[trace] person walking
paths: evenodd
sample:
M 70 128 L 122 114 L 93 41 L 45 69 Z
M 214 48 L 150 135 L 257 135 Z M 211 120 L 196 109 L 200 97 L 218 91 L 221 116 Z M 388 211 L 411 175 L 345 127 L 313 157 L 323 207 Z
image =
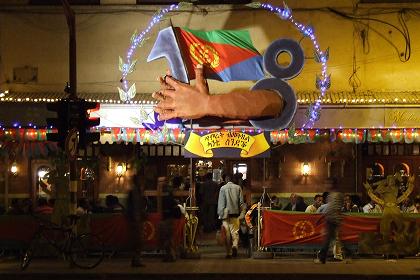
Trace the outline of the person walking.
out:
M 344 202 L 344 197 L 342 193 L 338 189 L 338 184 L 337 179 L 334 178 L 331 183 L 332 183 L 330 188 L 331 190 L 329 193 L 327 201 L 328 201 L 325 211 L 323 215 L 317 222 L 318 225 L 322 219 L 326 219 L 325 220 L 326 233 L 323 245 L 315 262 L 324 264 L 326 263 L 327 255 L 331 243 L 333 243 L 338 238 L 338 234 L 339 230 L 343 217 L 342 207 Z M 350 253 L 347 249 L 346 251 Z M 344 250 L 345 249 L 343 245 Z
M 204 232 L 213 232 L 216 228 L 216 213 L 218 194 L 219 191 L 218 184 L 212 180 L 212 173 L 207 173 L 205 176 L 205 180 L 201 186 L 200 190 L 201 204 L 200 211 L 202 211 L 202 219 L 204 230 Z
M 225 231 L 226 235 L 226 258 L 236 257 L 238 252 L 239 230 L 239 221 L 242 215 L 243 205 L 244 203 L 242 190 L 238 183 L 239 176 L 234 176 L 226 175 L 226 184 L 222 186 L 219 192 L 217 212 L 219 217 L 222 221 L 222 226 Z
M 145 203 L 141 188 L 140 187 L 139 177 L 137 174 L 132 177 L 132 187 L 128 194 L 127 201 L 127 206 L 126 213 L 129 224 L 132 255 L 131 264 L 132 267 L 143 267 L 144 265 L 141 258 L 141 254 L 143 242 L 143 223 L 146 215 L 145 210 Z

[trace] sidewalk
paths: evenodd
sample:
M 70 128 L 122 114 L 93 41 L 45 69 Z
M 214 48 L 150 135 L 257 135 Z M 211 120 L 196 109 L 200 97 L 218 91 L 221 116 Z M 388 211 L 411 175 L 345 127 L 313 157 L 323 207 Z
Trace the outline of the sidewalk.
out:
M 20 263 L 14 259 L 0 259 L 0 280 L 17 279 L 21 280 L 32 279 L 38 280 L 97 279 L 105 280 L 136 279 L 158 280 L 162 279 L 181 280 L 211 280 L 266 280 L 270 279 L 281 280 L 319 279 L 326 280 L 340 279 L 349 280 L 371 280 L 382 279 L 403 280 L 420 279 L 420 258 L 406 258 L 393 261 L 388 261 L 381 259 L 353 259 L 351 263 L 341 262 L 327 262 L 327 264 L 314 264 L 312 256 L 293 255 L 277 257 L 273 259 L 257 259 L 247 258 L 245 250 L 241 247 L 238 259 L 225 259 L 224 248 L 215 245 L 214 237 L 210 236 L 200 240 L 201 259 L 190 260 L 181 259 L 173 263 L 164 263 L 156 256 L 144 256 L 145 267 L 137 268 L 131 268 L 128 255 L 122 254 L 107 258 L 96 268 L 91 270 L 84 270 L 76 268 L 70 268 L 68 263 L 61 259 L 34 259 L 26 271 L 20 272 Z
M 350 279 L 354 280 L 359 279 L 402 279 L 406 280 L 413 279 L 420 279 L 420 260 L 416 258 L 408 258 L 395 261 L 387 261 L 380 259 L 354 259 L 351 264 L 333 262 L 323 265 L 314 263 L 312 258 L 304 258 L 288 257 L 262 260 L 247 258 L 241 256 L 237 259 L 224 259 L 223 255 L 216 254 L 205 256 L 198 260 L 187 260 L 181 259 L 174 263 L 162 263 L 159 258 L 144 258 L 145 267 L 137 268 L 131 268 L 129 258 L 117 257 L 107 259 L 96 268 L 91 270 L 83 270 L 75 268 L 70 268 L 68 263 L 63 260 L 49 259 L 34 259 L 26 271 L 20 272 L 19 262 L 7 260 L 0 263 L 0 279 L 4 280 L 11 279 L 38 279 L 49 280 L 84 279 L 194 279 L 220 279 L 224 280 L 269 279 Z

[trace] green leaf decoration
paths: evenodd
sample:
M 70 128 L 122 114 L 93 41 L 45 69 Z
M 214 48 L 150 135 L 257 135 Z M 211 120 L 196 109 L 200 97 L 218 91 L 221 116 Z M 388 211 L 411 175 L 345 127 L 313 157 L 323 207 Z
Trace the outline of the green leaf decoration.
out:
M 143 37 L 139 44 L 139 47 L 141 47 L 145 44 L 143 43 L 151 38 L 149 37 Z
M 315 85 L 318 90 L 321 88 L 322 84 L 322 82 L 321 78 L 317 73 L 316 78 L 316 83 Z
M 314 60 L 318 63 L 322 62 L 321 61 L 321 56 L 315 49 L 314 52 Z
M 124 61 L 123 60 L 120 55 L 119 57 L 119 71 L 122 72 L 123 72 Z
M 328 47 L 324 53 L 324 61 L 322 61 L 322 57 L 320 53 L 318 53 L 315 49 L 314 52 L 314 58 L 317 63 L 326 62 L 328 61 L 329 57 L 329 49 Z
M 142 122 L 144 122 L 148 120 L 149 116 L 144 107 L 143 106 L 142 104 L 140 107 L 140 118 Z
M 158 9 L 152 16 L 152 19 L 154 19 L 158 17 L 162 12 L 162 9 Z M 158 21 L 160 21 L 159 19 Z
M 128 73 L 132 73 L 135 69 L 136 64 L 138 60 L 137 59 L 133 61 L 132 61 L 129 68 Z
M 186 8 L 191 7 L 195 2 L 199 2 L 196 0 L 191 0 L 188 2 L 180 2 L 178 5 L 180 9 L 182 8 Z
M 259 2 L 252 2 L 245 5 L 246 6 L 252 8 L 259 8 L 261 7 L 261 3 Z
M 161 130 L 161 132 L 163 136 L 167 135 L 169 130 L 167 126 L 166 127 L 166 123 L 165 123 Z
M 159 141 L 158 140 L 158 136 L 154 134 L 151 134 L 150 136 L 150 140 L 153 140 L 150 142 L 154 143 L 158 143 Z
M 140 125 L 141 123 L 141 122 L 138 118 L 134 117 L 130 117 L 130 121 L 136 125 Z
M 131 87 L 129 89 L 127 93 L 127 101 L 133 99 L 136 94 L 136 87 L 134 82 Z
M 137 37 L 138 35 L 138 33 L 137 28 L 132 35 L 130 41 L 132 45 L 134 41 Z
M 291 123 L 293 124 L 289 127 L 288 132 L 288 137 L 290 138 L 294 138 L 295 136 L 296 129 L 295 127 L 295 123 Z
M 329 47 L 328 47 L 325 52 L 325 57 L 328 62 L 329 56 Z
M 119 95 L 121 101 L 126 101 L 126 92 L 122 89 L 118 87 Z

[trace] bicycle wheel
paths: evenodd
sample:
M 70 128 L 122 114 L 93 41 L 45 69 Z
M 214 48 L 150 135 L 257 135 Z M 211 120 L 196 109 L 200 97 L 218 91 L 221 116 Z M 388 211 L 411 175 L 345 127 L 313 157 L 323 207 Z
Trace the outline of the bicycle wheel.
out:
M 33 257 L 35 249 L 37 245 L 36 244 L 38 243 L 38 239 L 40 238 L 36 237 L 30 242 L 29 246 L 23 255 L 21 261 L 21 269 L 22 271 L 26 269 L 29 265 Z
M 91 269 L 95 267 L 100 264 L 104 257 L 103 243 L 100 238 L 95 235 L 87 234 L 82 234 L 82 235 L 75 237 L 72 242 L 70 249 L 70 255 L 72 263 L 76 266 L 83 269 Z

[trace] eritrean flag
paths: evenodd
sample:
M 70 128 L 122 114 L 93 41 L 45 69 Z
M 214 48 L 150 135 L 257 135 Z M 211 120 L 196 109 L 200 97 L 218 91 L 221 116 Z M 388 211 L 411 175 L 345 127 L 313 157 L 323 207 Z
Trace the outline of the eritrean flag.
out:
M 195 78 L 194 67 L 198 64 L 205 64 L 206 78 L 218 80 L 226 82 L 237 80 L 258 80 L 264 77 L 264 73 L 262 65 L 263 61 L 262 57 L 254 47 L 249 34 L 248 30 L 223 30 L 201 31 L 184 28 L 174 27 L 175 31 L 181 51 L 185 65 L 188 71 L 188 78 L 191 80 Z

